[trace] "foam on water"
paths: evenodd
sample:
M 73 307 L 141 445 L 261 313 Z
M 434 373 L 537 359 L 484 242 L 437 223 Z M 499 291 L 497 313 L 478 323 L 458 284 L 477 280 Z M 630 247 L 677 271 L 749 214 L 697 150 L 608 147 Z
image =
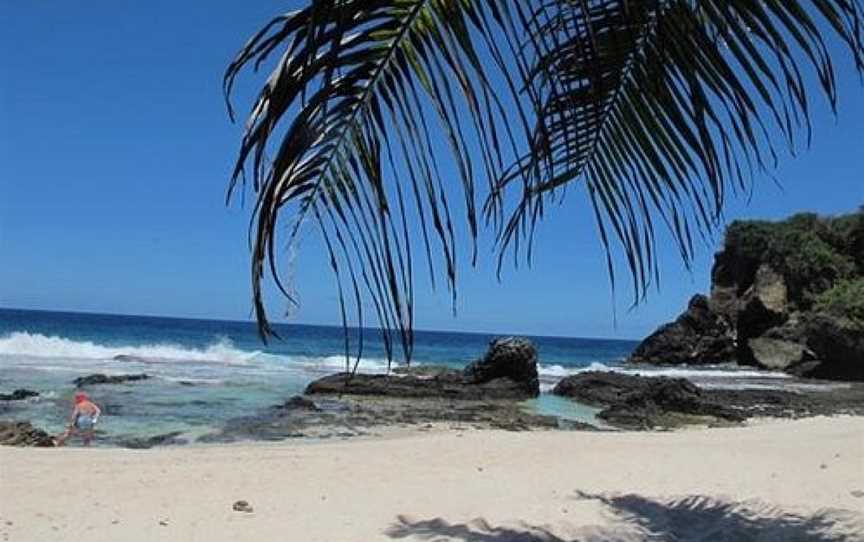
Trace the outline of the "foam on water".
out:
M 330 373 L 338 371 L 344 371 L 346 367 L 346 359 L 344 355 L 331 355 L 333 356 L 313 357 L 307 357 L 295 356 L 291 358 L 291 363 L 297 365 L 315 372 L 325 372 Z M 360 359 L 358 370 L 365 373 L 386 373 L 388 369 L 387 359 L 365 358 Z M 357 358 L 349 357 L 349 364 L 352 370 Z M 395 362 L 390 367 L 395 368 L 399 365 Z
M 538 368 L 539 375 L 548 379 L 564 377 L 590 371 L 611 371 L 629 375 L 662 376 L 674 378 L 715 379 L 745 379 L 749 378 L 768 379 L 788 379 L 793 377 L 789 374 L 771 371 L 764 371 L 753 369 L 740 369 L 730 365 L 712 365 L 668 367 L 644 366 L 637 368 L 609 365 L 599 362 L 592 362 L 586 367 L 564 367 L 560 365 L 551 365 L 545 366 L 541 364 Z
M 21 331 L 16 331 L 0 337 L 0 355 L 42 358 L 57 358 L 87 360 L 110 360 L 117 356 L 128 356 L 145 363 L 172 363 L 188 361 L 216 363 L 228 365 L 246 365 L 254 358 L 259 355 L 260 351 L 246 351 L 235 348 L 232 342 L 226 338 L 222 338 L 203 348 L 192 348 L 166 343 L 142 345 L 105 345 L 87 341 L 80 341 L 57 336 L 51 336 Z

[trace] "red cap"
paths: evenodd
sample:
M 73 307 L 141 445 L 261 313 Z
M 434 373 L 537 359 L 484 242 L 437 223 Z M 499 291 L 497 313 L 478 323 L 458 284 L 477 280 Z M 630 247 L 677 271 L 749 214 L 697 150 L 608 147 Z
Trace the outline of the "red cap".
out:
M 83 391 L 77 391 L 75 394 L 74 398 L 75 404 L 80 403 L 85 401 L 88 400 L 88 395 Z

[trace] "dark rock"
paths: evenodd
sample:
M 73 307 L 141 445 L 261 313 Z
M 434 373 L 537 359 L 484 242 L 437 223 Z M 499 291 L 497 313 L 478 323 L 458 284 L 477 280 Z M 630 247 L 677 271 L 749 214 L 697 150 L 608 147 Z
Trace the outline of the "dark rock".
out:
M 807 378 L 811 375 L 821 366 L 823 362 L 814 358 L 813 360 L 804 361 L 787 367 L 784 371 L 791 375 L 802 378 Z
M 28 422 L 0 421 L 0 445 L 21 446 L 50 447 L 55 447 L 53 438 L 48 433 L 33 426 Z
M 309 384 L 306 389 L 307 394 L 355 395 L 412 398 L 442 398 L 468 400 L 509 399 L 520 400 L 539 396 L 539 383 L 537 369 L 537 352 L 533 344 L 526 339 L 510 337 L 492 341 L 488 351 L 483 358 L 469 365 L 461 372 L 443 367 L 415 371 L 404 369 L 399 374 L 379 375 L 339 373 L 318 379 Z
M 0 401 L 12 401 L 23 400 L 32 397 L 36 397 L 40 395 L 38 392 L 26 389 L 16 389 L 10 394 L 0 394 Z
M 593 406 L 608 406 L 622 401 L 626 396 L 635 391 L 643 391 L 648 387 L 650 380 L 646 377 L 642 377 L 613 372 L 589 371 L 563 378 L 553 389 L 553 394 L 568 397 L 582 403 Z
M 569 397 L 579 402 L 605 408 L 597 416 L 616 426 L 631 429 L 645 429 L 653 427 L 673 427 L 690 423 L 736 422 L 755 416 L 790 417 L 864 413 L 864 384 L 847 384 L 830 392 L 818 391 L 803 393 L 780 390 L 748 389 L 741 390 L 703 389 L 684 379 L 636 376 L 607 372 L 586 372 L 563 379 L 554 389 L 554 393 Z
M 477 384 L 485 384 L 503 378 L 522 384 L 526 394 L 533 397 L 539 396 L 539 383 L 537 367 L 538 357 L 536 348 L 528 339 L 516 337 L 498 338 L 491 342 L 488 350 L 483 358 L 468 365 L 463 372 L 464 376 L 471 382 Z
M 177 438 L 183 433 L 179 431 L 175 431 L 148 437 L 138 437 L 118 440 L 117 443 L 120 446 L 132 449 L 148 449 L 156 446 L 179 445 L 188 443 L 185 439 Z
M 314 401 L 302 396 L 293 396 L 280 405 L 273 407 L 282 410 L 292 410 L 297 409 L 313 411 L 320 411 L 321 409 L 316 405 Z
M 633 363 L 668 364 L 714 364 L 728 362 L 735 359 L 736 349 L 733 333 L 725 318 L 713 310 L 707 298 L 702 295 L 696 295 L 690 300 L 687 311 L 674 322 L 664 325 L 640 343 L 628 360 Z
M 243 500 L 238 500 L 232 504 L 232 509 L 239 512 L 250 513 L 254 511 L 247 501 Z
M 525 389 L 525 385 L 506 378 L 500 378 L 481 384 L 475 384 L 456 371 L 433 377 L 356 374 L 341 373 L 323 377 L 314 381 L 307 386 L 305 393 L 312 395 L 320 394 L 341 395 L 355 395 L 408 398 L 442 398 L 468 400 L 501 399 L 510 399 L 519 400 L 529 398 L 533 396 Z
M 400 426 L 424 427 L 433 422 L 467 424 L 475 428 L 495 428 L 515 431 L 559 428 L 558 418 L 526 412 L 520 403 L 509 400 L 468 400 L 437 397 L 411 398 L 400 397 L 345 395 L 338 398 L 315 398 L 316 409 L 302 408 L 285 408 L 281 405 L 265 409 L 254 415 L 229 420 L 219 432 L 199 437 L 199 442 L 231 442 L 239 440 L 260 440 L 275 441 L 300 437 L 325 438 L 364 434 L 375 427 Z M 597 429 L 589 425 L 573 422 L 559 425 L 567 429 Z
M 140 374 L 118 375 L 93 374 L 77 378 L 72 381 L 76 386 L 81 387 L 90 385 L 115 384 L 138 381 L 145 380 L 151 378 L 148 374 Z
M 422 377 L 435 377 L 447 374 L 453 372 L 453 368 L 443 365 L 413 365 L 409 366 L 400 366 L 393 369 L 391 373 L 398 375 L 404 375 Z
M 814 352 L 815 356 L 822 363 L 805 372 L 803 376 L 833 380 L 864 381 L 864 327 L 846 319 L 824 313 L 813 313 L 805 316 L 802 321 L 803 333 L 807 346 Z
M 607 407 L 597 415 L 615 425 L 628 428 L 648 428 L 659 426 L 676 425 L 684 421 L 680 416 L 701 417 L 737 422 L 747 418 L 744 414 L 721 403 L 713 401 L 705 395 L 701 389 L 685 379 L 677 378 L 634 376 L 610 372 L 585 372 L 565 378 L 554 388 L 553 393 L 569 397 L 590 405 Z M 670 421 L 670 415 L 678 416 L 678 420 Z

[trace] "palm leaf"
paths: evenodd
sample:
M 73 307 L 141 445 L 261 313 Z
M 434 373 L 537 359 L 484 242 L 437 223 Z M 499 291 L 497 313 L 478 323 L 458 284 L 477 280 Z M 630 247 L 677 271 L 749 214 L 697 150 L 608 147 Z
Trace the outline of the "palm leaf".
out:
M 318 223 L 339 288 L 343 325 L 350 299 L 362 328 L 364 298 L 370 300 L 390 358 L 397 343 L 409 361 L 413 342 L 415 252 L 411 251 L 414 232 L 421 238 L 427 271 L 434 287 L 442 270 L 455 307 L 457 277 L 456 214 L 464 215 L 476 262 L 478 231 L 486 223 L 496 235 L 500 266 L 505 253 L 530 255 L 534 228 L 549 202 L 558 200 L 569 184 L 584 184 L 595 211 L 614 289 L 614 245 L 622 247 L 637 302 L 659 277 L 655 224 L 665 224 L 688 265 L 694 255 L 694 237 L 710 233 L 720 220 L 728 192 L 749 191 L 753 176 L 776 164 L 779 140 L 794 150 L 802 132 L 809 142 L 809 73 L 833 108 L 837 100 L 834 68 L 825 37 L 842 43 L 863 73 L 862 12 L 857 0 L 385 0 L 312 0 L 307 8 L 275 18 L 250 39 L 228 68 L 223 84 L 227 101 L 242 69 L 269 64 L 271 72 L 249 112 L 228 196 L 249 171 L 257 198 L 250 228 L 254 306 L 262 336 L 271 335 L 261 284 L 269 273 L 288 298 L 279 277 L 277 242 L 280 220 L 291 220 L 287 242 L 293 242 L 308 219 Z M 445 178 L 444 160 L 454 165 L 459 182 Z

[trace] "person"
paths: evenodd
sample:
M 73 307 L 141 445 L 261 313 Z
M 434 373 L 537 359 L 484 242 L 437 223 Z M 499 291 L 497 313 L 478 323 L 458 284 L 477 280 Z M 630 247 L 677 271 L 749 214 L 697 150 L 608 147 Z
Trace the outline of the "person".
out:
M 101 414 L 101 409 L 94 403 L 93 403 L 85 392 L 80 390 L 75 393 L 74 402 L 69 424 L 66 430 L 61 436 L 56 439 L 56 446 L 63 446 L 68 438 L 75 434 L 81 434 L 85 446 L 89 446 L 94 436 L 95 427 Z

